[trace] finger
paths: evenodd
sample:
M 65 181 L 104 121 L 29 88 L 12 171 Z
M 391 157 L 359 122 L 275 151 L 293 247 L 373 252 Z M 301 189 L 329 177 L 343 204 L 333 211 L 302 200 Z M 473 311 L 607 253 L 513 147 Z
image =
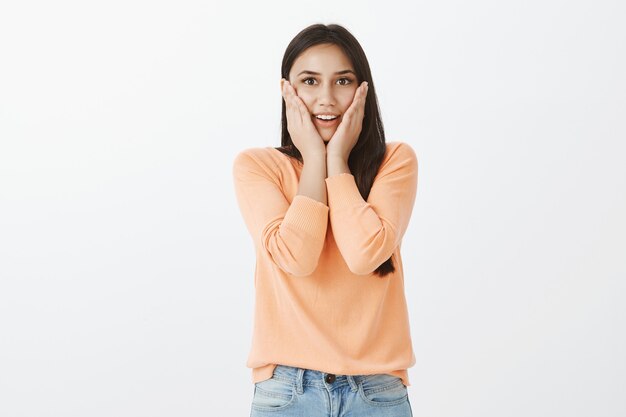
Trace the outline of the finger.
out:
M 290 93 L 291 95 L 294 106 L 294 109 L 300 118 L 300 122 L 303 123 L 308 117 L 310 120 L 310 116 L 308 110 L 302 100 L 297 94 L 297 93 L 291 84 L 289 84 Z
M 311 118 L 311 114 L 303 101 L 295 92 L 293 89 L 294 93 L 294 101 L 295 101 L 303 121 L 305 120 L 309 120 L 309 122 Z
M 286 83 L 284 80 L 281 80 L 281 94 L 285 103 L 285 105 L 287 112 L 291 112 L 291 106 L 289 97 L 287 92 Z
M 350 118 L 357 110 L 357 109 L 360 105 L 362 98 L 363 85 L 362 84 L 356 89 L 355 94 L 352 102 L 345 113 L 344 114 L 344 118 Z
M 368 92 L 368 88 L 369 86 L 367 82 L 366 81 L 362 92 L 362 98 L 360 104 L 359 109 L 361 113 L 364 113 L 364 109 L 367 97 Z
M 297 100 L 297 97 L 294 90 L 292 85 L 287 81 L 285 81 L 286 87 L 286 95 L 289 102 L 293 123 L 302 123 L 302 117 Z
M 343 118 L 346 122 L 346 124 L 353 124 L 362 119 L 364 112 L 365 97 L 367 93 L 367 88 L 365 82 L 358 87 L 354 97 L 353 101 L 344 115 Z
M 354 113 L 360 116 L 364 113 L 364 109 L 368 90 L 368 87 L 367 82 L 363 82 L 359 87 L 360 91 L 357 92 L 357 96 L 358 96 L 355 100 L 355 106 Z
M 285 79 L 281 79 L 281 94 L 286 103 L 287 105 L 289 100 L 288 101 L 287 87 L 287 83 Z
M 360 92 L 360 98 L 362 102 L 364 101 L 368 91 L 368 86 L 367 82 L 363 82 L 360 87 L 361 91 Z
M 282 87 L 282 91 L 281 91 L 283 98 L 285 102 L 286 112 L 287 121 L 289 126 L 293 128 L 295 121 L 295 113 L 293 108 L 293 104 L 289 93 L 287 87 L 287 80 L 283 79 L 281 81 Z
M 364 98 L 367 93 L 366 85 L 364 81 L 358 88 L 356 92 L 355 93 L 354 101 L 356 102 L 355 105 L 356 106 L 360 105 L 364 99 Z

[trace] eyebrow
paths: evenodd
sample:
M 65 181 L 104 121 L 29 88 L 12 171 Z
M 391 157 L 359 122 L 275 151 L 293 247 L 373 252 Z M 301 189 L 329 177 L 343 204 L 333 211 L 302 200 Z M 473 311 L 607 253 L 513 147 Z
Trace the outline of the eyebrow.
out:
M 345 69 L 345 70 L 335 72 L 336 75 L 340 75 L 350 73 L 354 75 L 356 75 L 355 72 L 349 69 Z M 298 75 L 299 76 L 303 74 L 320 75 L 322 75 L 320 73 L 308 70 L 303 70 L 305 71 L 301 71 Z

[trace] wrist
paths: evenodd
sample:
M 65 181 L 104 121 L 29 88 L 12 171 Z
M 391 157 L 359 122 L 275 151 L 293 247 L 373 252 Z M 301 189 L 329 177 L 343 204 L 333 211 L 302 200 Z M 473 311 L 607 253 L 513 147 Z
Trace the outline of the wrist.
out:
M 331 152 L 326 152 L 326 156 L 327 160 L 331 160 L 337 162 L 342 162 L 347 163 L 348 158 L 344 155 L 340 153 L 329 151 Z
M 306 154 L 302 153 L 302 156 L 303 160 L 310 161 L 316 161 L 314 160 L 321 161 L 326 161 L 327 157 L 326 151 L 322 150 L 313 150 L 315 151 L 310 151 Z
M 337 175 L 343 173 L 351 173 L 347 162 L 347 158 L 340 155 L 327 155 L 327 176 L 329 177 Z

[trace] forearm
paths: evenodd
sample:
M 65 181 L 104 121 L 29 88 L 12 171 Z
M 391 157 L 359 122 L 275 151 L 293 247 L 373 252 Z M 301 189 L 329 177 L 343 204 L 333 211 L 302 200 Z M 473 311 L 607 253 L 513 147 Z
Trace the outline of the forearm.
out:
M 326 176 L 326 155 L 322 153 L 303 157 L 304 164 L 299 182 L 299 186 L 297 194 L 306 196 L 327 205 L 327 196 L 325 180 Z
M 410 219 L 415 200 L 417 184 L 417 157 L 410 146 L 401 143 L 389 148 L 386 158 L 382 163 L 366 200 L 362 196 L 356 182 L 356 178 L 350 173 L 342 173 L 340 168 L 341 162 L 330 157 L 327 162 L 329 175 L 326 179 L 330 224 L 335 241 L 350 270 L 356 274 L 369 274 L 388 259 L 399 246 Z

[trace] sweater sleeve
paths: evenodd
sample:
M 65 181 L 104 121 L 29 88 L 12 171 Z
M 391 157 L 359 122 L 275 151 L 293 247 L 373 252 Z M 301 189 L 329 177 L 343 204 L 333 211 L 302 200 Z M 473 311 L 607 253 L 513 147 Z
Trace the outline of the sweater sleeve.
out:
M 370 274 L 391 256 L 398 246 L 408 226 L 415 200 L 417 188 L 417 156 L 408 144 L 402 142 L 393 149 L 386 162 L 382 164 L 371 188 L 367 201 L 362 198 L 353 175 L 349 173 L 341 173 L 326 178 L 327 192 L 330 214 L 330 221 L 334 237 L 340 252 L 352 273 L 363 275 Z
M 277 175 L 250 152 L 242 151 L 235 158 L 233 165 L 233 175 L 235 191 L 240 210 L 247 228 L 251 235 L 258 253 L 262 251 L 283 271 L 296 276 L 310 275 L 317 267 L 318 261 L 323 248 L 327 229 L 329 207 L 323 203 L 304 195 L 296 195 L 290 204 L 280 187 Z

